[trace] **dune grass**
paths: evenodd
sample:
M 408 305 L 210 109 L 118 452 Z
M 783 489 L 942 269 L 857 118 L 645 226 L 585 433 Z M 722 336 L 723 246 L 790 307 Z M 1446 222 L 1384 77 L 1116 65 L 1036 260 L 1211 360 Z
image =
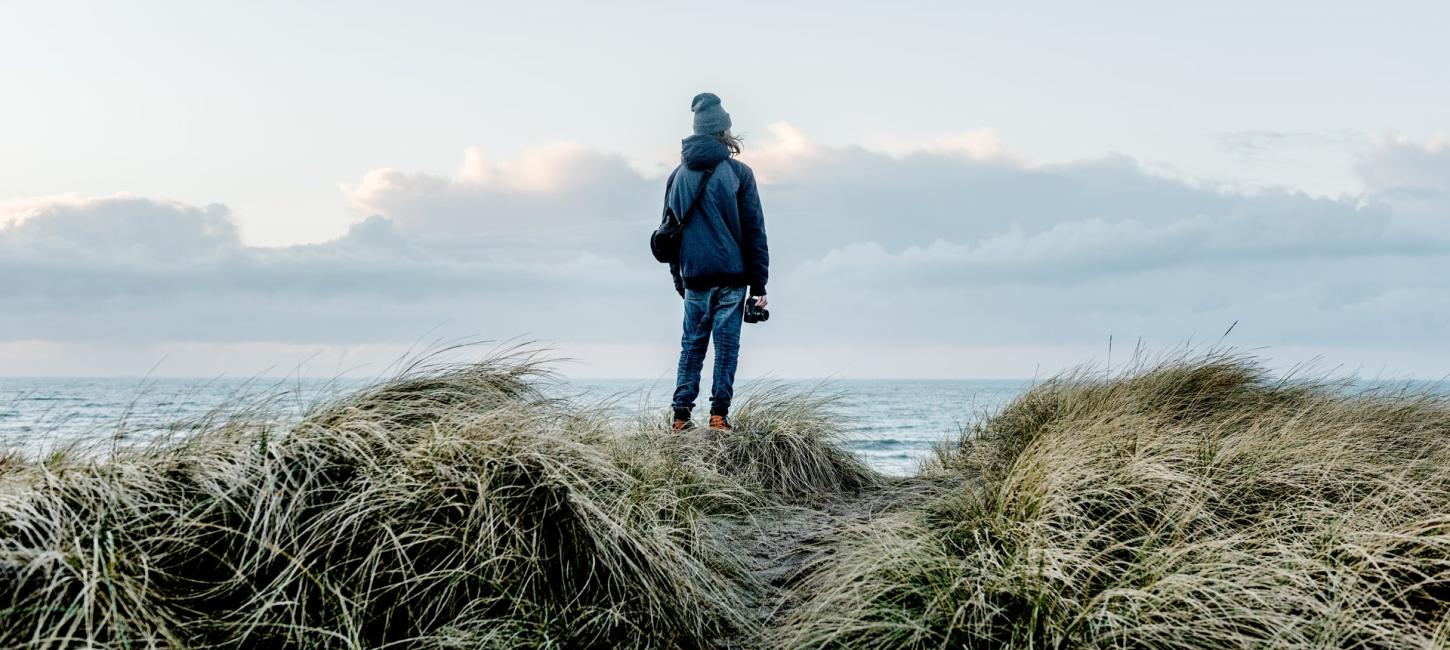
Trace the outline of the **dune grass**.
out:
M 285 432 L 235 419 L 184 439 L 97 457 L 65 453 L 35 462 L 7 456 L 0 475 L 0 647 L 705 647 L 721 636 L 749 634 L 756 622 L 743 615 L 742 598 L 751 587 L 729 552 L 701 529 L 710 518 L 742 518 L 769 498 L 698 454 L 683 453 L 664 431 L 617 432 L 600 413 L 544 397 L 538 386 L 549 379 L 529 358 L 505 357 L 470 366 L 416 367 L 390 381 L 316 408 Z M 799 408 L 792 417 L 825 419 Z M 778 476 L 764 461 L 752 467 Z
M 191 436 L 97 455 L 67 449 L 34 461 L 7 453 L 0 473 L 0 647 L 679 647 L 713 647 L 720 638 L 754 638 L 760 624 L 744 603 L 755 586 L 718 535 L 708 534 L 713 521 L 743 521 L 775 500 L 763 485 L 824 489 L 867 482 L 871 471 L 826 443 L 834 433 L 822 402 L 779 390 L 769 413 L 740 409 L 754 444 L 781 445 L 774 453 L 736 451 L 722 439 L 693 445 L 660 427 L 617 428 L 602 412 L 544 396 L 551 379 L 529 355 L 505 355 L 469 366 L 413 366 L 389 381 L 317 407 L 284 430 L 266 416 L 230 416 Z M 748 458 L 748 464 L 723 464 L 720 458 Z
M 811 596 L 777 632 L 782 646 L 859 648 L 1026 647 L 1240 648 L 1244 647 L 1383 648 L 1445 647 L 1450 637 L 1450 405 L 1444 398 L 1411 393 L 1353 393 L 1346 384 L 1271 379 L 1254 361 L 1223 352 L 1144 365 L 1112 379 L 1084 372 L 1058 377 L 1031 390 L 944 452 L 927 472 L 976 479 L 917 510 L 874 522 L 868 530 L 844 531 L 836 554 L 820 565 L 801 590 Z
M 878 486 L 884 478 L 863 464 L 860 460 L 832 443 L 844 433 L 843 420 L 833 407 L 843 396 L 811 388 L 794 388 L 778 382 L 766 382 L 754 386 L 734 404 L 731 420 L 734 431 L 729 435 L 699 428 L 689 436 L 669 436 L 677 452 L 696 459 L 702 465 L 726 474 L 755 493 L 778 503 L 785 503 L 853 492 Z
M 663 419 L 620 424 L 598 409 L 546 397 L 549 378 L 530 357 L 505 356 L 470 365 L 413 366 L 394 379 L 319 406 L 284 427 L 274 418 L 224 417 L 190 436 L 96 456 L 77 452 L 0 459 L 0 647 L 567 648 L 590 647 L 1023 648 L 1446 647 L 1450 639 L 1450 403 L 1417 393 L 1356 393 L 1341 383 L 1273 379 L 1250 358 L 1214 353 L 1142 365 L 1110 378 L 1087 370 L 1046 381 L 965 433 L 913 479 L 887 480 L 832 444 L 842 425 L 825 394 L 763 385 L 737 402 L 734 434 L 669 432 Z M 784 587 L 764 584 L 742 559 L 740 534 L 772 536 L 754 525 L 762 513 L 807 513 L 820 498 L 848 506 L 857 494 L 911 494 L 897 505 L 838 520 L 810 538 L 823 545 Z

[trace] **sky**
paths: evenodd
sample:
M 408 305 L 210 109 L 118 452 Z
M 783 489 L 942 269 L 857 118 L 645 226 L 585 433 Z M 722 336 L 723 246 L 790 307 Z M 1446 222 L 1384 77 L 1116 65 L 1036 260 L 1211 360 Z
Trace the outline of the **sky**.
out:
M 1253 351 L 1281 369 L 1310 361 L 1371 376 L 1441 378 L 1450 368 L 1450 38 L 1450 6 L 1443 2 L 995 3 L 408 3 L 6 2 L 0 46 L 0 376 L 237 376 L 365 372 L 439 341 L 534 341 L 571 360 L 560 369 L 571 376 L 669 378 L 677 351 L 680 307 L 665 270 L 644 249 L 697 92 L 720 94 L 759 179 L 770 239 L 772 321 L 745 330 L 742 376 L 1033 378 L 1084 362 L 1118 363 L 1133 350 L 1222 343 Z

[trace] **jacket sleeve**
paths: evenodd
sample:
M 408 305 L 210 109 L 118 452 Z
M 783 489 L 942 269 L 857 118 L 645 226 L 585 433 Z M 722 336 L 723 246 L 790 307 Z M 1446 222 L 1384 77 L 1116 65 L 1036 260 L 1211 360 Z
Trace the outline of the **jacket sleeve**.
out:
M 741 229 L 741 249 L 751 293 L 757 296 L 766 295 L 766 285 L 768 281 L 769 253 L 763 213 L 753 172 L 746 166 L 740 165 L 744 172 L 737 197 Z
M 672 262 L 668 265 L 672 277 L 674 289 L 683 299 L 684 296 L 684 288 L 679 266 L 678 262 Z M 667 180 L 664 201 L 664 205 L 668 206 L 673 181 L 678 171 L 678 166 L 669 176 Z

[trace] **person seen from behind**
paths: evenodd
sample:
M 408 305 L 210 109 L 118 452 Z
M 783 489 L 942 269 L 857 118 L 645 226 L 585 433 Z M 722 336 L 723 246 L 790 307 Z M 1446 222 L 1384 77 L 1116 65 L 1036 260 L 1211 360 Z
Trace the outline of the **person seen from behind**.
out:
M 693 134 L 682 141 L 681 164 L 669 175 L 665 200 L 676 215 L 686 215 L 698 195 L 700 200 L 682 230 L 678 262 L 669 264 L 675 288 L 684 301 L 683 333 L 672 405 L 672 429 L 681 431 L 695 427 L 691 414 L 698 396 L 701 372 L 708 345 L 713 340 L 715 349 L 709 423 L 711 429 L 730 431 L 728 417 L 738 359 L 741 326 L 748 305 L 753 321 L 768 303 L 766 298 L 769 258 L 762 208 L 752 169 L 733 157 L 741 152 L 741 141 L 731 133 L 731 116 L 722 108 L 719 96 L 703 92 L 692 99 Z

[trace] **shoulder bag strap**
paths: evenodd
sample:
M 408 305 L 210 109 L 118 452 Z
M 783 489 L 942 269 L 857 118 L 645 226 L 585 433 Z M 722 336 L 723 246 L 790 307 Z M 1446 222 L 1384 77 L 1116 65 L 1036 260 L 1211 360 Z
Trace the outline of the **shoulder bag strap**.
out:
M 712 167 L 704 172 L 692 202 L 687 209 L 684 215 L 680 216 L 680 226 L 682 230 L 688 222 L 689 218 L 699 205 L 710 180 L 716 168 Z

